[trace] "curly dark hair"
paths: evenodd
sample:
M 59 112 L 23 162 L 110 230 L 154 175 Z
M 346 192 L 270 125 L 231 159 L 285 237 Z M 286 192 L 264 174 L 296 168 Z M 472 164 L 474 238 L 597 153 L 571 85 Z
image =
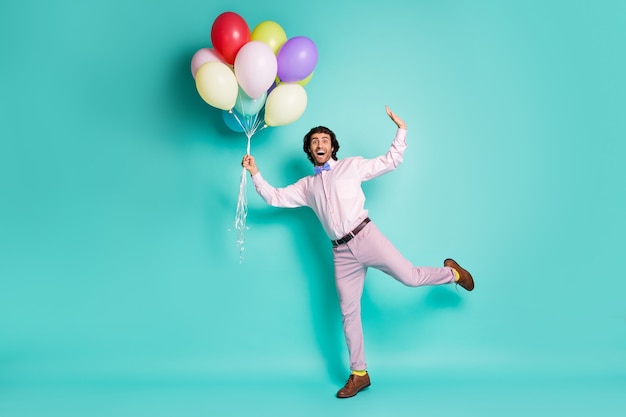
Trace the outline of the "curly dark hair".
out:
M 310 149 L 311 139 L 312 135 L 316 133 L 321 133 L 328 134 L 331 139 L 331 145 L 333 149 L 331 157 L 336 161 L 338 159 L 336 155 L 338 150 L 339 150 L 340 146 L 337 140 L 334 132 L 328 128 L 324 126 L 318 126 L 313 128 L 304 136 L 303 143 L 303 149 L 307 156 L 310 161 L 315 165 L 314 159 L 310 153 Z

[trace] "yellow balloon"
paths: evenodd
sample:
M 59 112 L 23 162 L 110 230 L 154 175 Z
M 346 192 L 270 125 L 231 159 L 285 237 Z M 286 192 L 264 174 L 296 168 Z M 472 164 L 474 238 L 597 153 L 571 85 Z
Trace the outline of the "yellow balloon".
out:
M 311 74 L 302 80 L 296 82 L 296 84 L 298 84 L 304 87 L 305 86 L 309 83 L 313 76 L 314 72 L 311 73 Z
M 286 34 L 283 28 L 276 22 L 267 20 L 260 23 L 255 27 L 251 34 L 250 39 L 263 42 L 270 46 L 276 55 L 280 48 L 287 40 Z
M 199 68 L 196 74 L 196 87 L 199 94 L 205 102 L 214 107 L 224 110 L 231 110 L 234 106 L 237 98 L 238 90 L 238 85 L 235 74 L 230 67 L 221 62 L 210 61 L 204 64 Z
M 309 83 L 312 78 L 314 74 L 314 72 L 313 71 L 310 75 L 305 78 L 301 80 L 293 82 L 291 83 L 302 85 L 300 86 L 304 87 Z M 277 76 L 275 80 L 275 84 L 276 86 L 282 83 L 282 82 Z
M 265 106 L 265 121 L 268 126 L 279 126 L 291 123 L 301 117 L 305 110 L 307 105 L 307 95 L 304 88 L 300 85 L 295 83 L 282 83 L 272 90 L 267 99 Z

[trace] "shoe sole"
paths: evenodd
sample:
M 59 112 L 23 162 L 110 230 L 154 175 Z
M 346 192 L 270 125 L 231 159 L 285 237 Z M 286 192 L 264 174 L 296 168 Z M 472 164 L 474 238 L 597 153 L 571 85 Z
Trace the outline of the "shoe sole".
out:
M 370 384 L 364 386 L 358 390 L 353 394 L 351 395 L 341 396 L 338 394 L 337 393 L 337 398 L 341 398 L 342 399 L 347 398 L 351 398 L 355 396 L 360 392 L 371 386 L 371 382 Z

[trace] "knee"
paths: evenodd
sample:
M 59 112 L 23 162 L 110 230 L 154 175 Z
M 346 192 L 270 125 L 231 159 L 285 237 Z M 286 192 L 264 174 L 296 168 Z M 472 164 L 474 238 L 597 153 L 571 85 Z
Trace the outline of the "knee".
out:
M 356 320 L 360 317 L 360 307 L 357 303 L 357 305 L 352 305 L 348 308 L 342 305 L 341 307 L 342 315 L 342 320 L 344 324 L 348 324 Z

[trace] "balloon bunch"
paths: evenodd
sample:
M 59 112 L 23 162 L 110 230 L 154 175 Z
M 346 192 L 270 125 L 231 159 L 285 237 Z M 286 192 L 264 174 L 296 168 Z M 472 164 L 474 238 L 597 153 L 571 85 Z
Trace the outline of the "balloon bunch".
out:
M 257 130 L 269 126 L 279 126 L 291 123 L 301 117 L 307 107 L 307 96 L 304 86 L 311 80 L 318 58 L 317 48 L 312 40 L 304 36 L 298 36 L 288 39 L 284 30 L 278 23 L 269 20 L 261 22 L 251 32 L 245 20 L 239 15 L 233 12 L 224 12 L 215 19 L 211 31 L 212 48 L 202 48 L 195 53 L 191 61 L 191 69 L 198 93 L 206 103 L 223 111 L 223 120 L 230 129 L 237 132 L 243 132 L 250 138 Z
M 243 132 L 247 137 L 247 153 L 250 154 L 250 138 L 258 131 L 268 126 L 282 126 L 293 122 L 301 117 L 307 107 L 307 95 L 304 88 L 312 78 L 318 59 L 316 44 L 306 36 L 297 36 L 288 39 L 284 30 L 278 23 L 269 20 L 261 22 L 251 32 L 245 20 L 235 12 L 224 12 L 214 20 L 211 31 L 212 48 L 202 48 L 193 55 L 191 62 L 191 70 L 199 94 L 206 103 L 222 111 L 223 122 L 234 132 Z M 243 258 L 245 221 L 247 216 L 246 181 L 246 170 L 242 169 L 235 221 L 235 228 L 238 234 L 237 242 L 240 249 L 240 262 Z

